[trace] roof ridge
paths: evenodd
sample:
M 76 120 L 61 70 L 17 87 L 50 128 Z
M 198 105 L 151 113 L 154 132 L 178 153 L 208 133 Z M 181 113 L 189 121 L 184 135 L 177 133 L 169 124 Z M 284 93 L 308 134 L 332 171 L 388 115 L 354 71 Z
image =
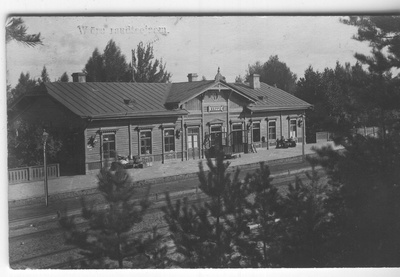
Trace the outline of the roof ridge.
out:
M 214 80 L 200 80 L 198 81 L 194 81 L 188 82 L 190 81 L 175 82 L 171 82 L 171 84 L 179 84 L 188 83 L 192 83 L 207 82 L 214 82 Z

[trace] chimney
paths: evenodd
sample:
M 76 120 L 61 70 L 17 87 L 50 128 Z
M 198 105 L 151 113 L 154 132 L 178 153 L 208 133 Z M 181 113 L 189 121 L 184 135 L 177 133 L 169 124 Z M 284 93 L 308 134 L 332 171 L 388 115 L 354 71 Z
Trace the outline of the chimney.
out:
M 197 77 L 198 77 L 197 73 L 191 73 L 187 75 L 188 79 L 188 83 L 189 82 L 197 81 Z
M 254 89 L 259 89 L 260 87 L 260 81 L 259 79 L 260 75 L 258 74 L 251 74 L 250 77 L 249 81 L 250 85 L 251 88 Z
M 74 73 L 72 74 L 73 82 L 77 82 L 82 83 L 86 82 L 86 74 L 82 72 L 77 72 L 79 73 Z

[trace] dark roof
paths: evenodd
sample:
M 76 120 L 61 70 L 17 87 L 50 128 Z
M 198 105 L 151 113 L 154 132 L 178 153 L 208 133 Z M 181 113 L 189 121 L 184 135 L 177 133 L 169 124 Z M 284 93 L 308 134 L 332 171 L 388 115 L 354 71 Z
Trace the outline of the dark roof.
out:
M 97 83 L 93 82 L 79 83 L 68 83 L 56 82 L 54 83 L 45 83 L 47 93 L 74 113 L 81 117 L 101 118 L 124 117 L 131 117 L 147 115 L 157 116 L 187 114 L 187 111 L 169 110 L 164 106 L 165 98 L 171 84 L 159 83 Z M 131 100 L 131 104 L 125 104 L 124 100 Z
M 261 83 L 261 87 L 257 89 L 252 89 L 249 85 L 241 83 L 226 83 L 222 81 L 194 81 L 196 82 L 168 83 L 121 83 L 89 82 L 83 83 L 73 82 L 65 83 L 61 82 L 45 83 L 41 90 L 26 96 L 38 96 L 47 94 L 75 114 L 83 118 L 104 119 L 128 117 L 170 116 L 176 116 L 188 114 L 187 110 L 175 109 L 170 109 L 172 103 L 178 104 L 186 102 L 200 94 L 214 87 L 229 88 L 248 99 L 247 108 L 252 111 L 284 110 L 305 109 L 310 108 L 312 105 L 280 89 Z
M 172 85 L 169 93 L 166 100 L 167 103 L 179 103 L 185 100 L 191 99 L 206 90 L 216 82 L 212 81 L 193 81 L 195 82 L 191 82 L 173 83 Z
M 312 105 L 296 97 L 295 96 L 276 87 L 274 87 L 264 83 L 260 83 L 260 89 L 252 89 L 248 84 L 240 83 L 231 83 L 230 86 L 253 98 L 257 99 L 257 101 L 249 105 L 248 108 L 253 111 L 259 111 L 283 109 L 306 109 L 311 107 Z

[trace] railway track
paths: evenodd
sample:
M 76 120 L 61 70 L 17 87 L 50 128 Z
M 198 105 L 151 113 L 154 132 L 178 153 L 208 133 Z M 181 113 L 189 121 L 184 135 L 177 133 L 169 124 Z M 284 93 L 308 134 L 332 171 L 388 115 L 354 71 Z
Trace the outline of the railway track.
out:
M 63 230 L 55 228 L 53 229 L 47 229 L 39 230 L 37 229 L 32 232 L 25 234 L 10 235 L 9 242 L 12 243 L 18 241 L 22 239 L 30 239 L 43 236 L 50 233 L 59 232 Z M 147 209 L 146 214 L 152 214 L 160 212 L 160 208 L 164 205 L 164 197 L 158 199 L 157 202 L 152 202 L 152 205 Z M 197 201 L 203 201 L 208 198 L 203 195 L 198 194 L 194 191 L 189 191 L 191 192 L 183 195 L 192 199 L 188 200 L 190 204 L 194 203 Z M 81 210 L 74 210 L 76 211 L 69 212 L 67 216 L 77 216 L 78 226 L 83 228 L 86 227 L 86 223 L 80 218 L 80 214 Z M 59 228 L 58 221 L 59 217 L 52 217 L 51 223 L 54 223 Z M 171 197 L 172 202 L 183 197 L 175 197 Z M 39 218 L 38 216 L 33 218 Z
M 62 243 L 58 249 L 36 253 L 19 258 L 13 259 L 10 253 L 10 266 L 13 268 L 68 268 L 72 264 L 81 262 L 83 257 L 79 255 L 79 248 L 72 246 L 67 246 Z M 58 218 L 51 216 L 51 218 L 45 217 L 41 222 L 45 228 L 41 230 L 36 229 L 28 233 L 22 234 L 10 235 L 9 241 L 10 247 L 17 246 L 20 241 L 32 241 L 39 240 L 44 237 L 48 237 L 52 236 L 58 241 L 63 240 L 63 231 L 58 224 Z M 149 222 L 154 222 L 153 217 L 162 217 L 162 213 L 159 208 L 164 205 L 164 195 L 152 195 L 153 204 L 146 214 L 149 219 Z M 174 201 L 185 196 L 189 197 L 190 204 L 196 202 L 199 195 L 195 189 L 177 193 L 171 193 L 171 200 Z M 277 188 L 285 190 L 288 183 L 294 181 L 294 177 L 290 175 L 276 178 L 273 183 Z M 147 233 L 153 228 L 144 228 L 132 232 L 133 237 L 134 236 Z M 158 225 L 158 230 L 167 233 L 168 226 L 164 223 Z M 79 215 L 81 209 L 77 209 L 71 213 L 77 215 Z M 40 216 L 30 217 L 30 220 L 39 220 Z M 85 227 L 85 223 L 83 221 L 79 226 L 83 228 Z M 18 220 L 14 220 L 13 223 L 18 225 Z M 306 179 L 303 173 L 301 179 Z M 200 199 L 207 200 L 204 196 Z M 46 222 L 51 225 L 46 227 Z
M 70 257 L 76 256 L 80 248 L 73 246 L 66 246 L 62 241 L 64 241 L 64 231 L 58 224 L 58 219 L 52 222 L 51 226 L 42 230 L 35 230 L 24 234 L 10 235 L 9 240 L 10 249 L 13 248 L 18 248 L 30 242 L 40 241 L 44 237 L 50 237 L 54 240 L 59 242 L 59 247 L 62 249 L 47 251 L 37 254 L 24 254 L 24 258 L 13 259 L 13 255 L 10 254 L 10 266 L 13 268 L 32 268 L 36 261 L 41 260 L 42 266 L 33 268 L 57 268 L 70 264 Z M 161 222 L 163 214 L 160 208 L 164 205 L 164 201 L 160 200 L 158 202 L 153 204 L 147 211 L 142 225 L 148 225 L 152 227 L 143 228 L 139 225 L 132 233 L 133 238 L 138 235 L 145 234 L 152 230 L 155 217 L 159 223 Z M 185 196 L 189 197 L 189 204 L 195 203 L 206 199 L 206 197 L 199 195 L 194 191 L 191 195 L 185 194 Z M 86 228 L 88 223 L 82 220 L 77 216 L 77 224 L 78 228 Z M 166 231 L 169 227 L 164 223 L 162 224 L 158 224 L 157 229 L 158 231 L 162 230 Z M 55 256 L 62 260 L 68 260 L 66 261 L 54 263 Z M 182 197 L 174 197 L 170 199 L 174 201 Z M 72 260 L 74 261 L 82 259 L 79 257 Z

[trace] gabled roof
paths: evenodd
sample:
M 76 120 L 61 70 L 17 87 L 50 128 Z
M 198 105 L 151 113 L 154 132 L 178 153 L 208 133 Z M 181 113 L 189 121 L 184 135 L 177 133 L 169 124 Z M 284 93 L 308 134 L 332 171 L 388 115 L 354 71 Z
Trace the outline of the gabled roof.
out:
M 312 107 L 312 105 L 296 97 L 295 96 L 276 87 L 274 87 L 264 83 L 260 83 L 260 88 L 256 89 L 252 89 L 248 84 L 240 83 L 233 83 L 229 85 L 245 94 L 258 100 L 254 103 L 250 104 L 247 108 L 252 111 L 259 111 L 276 110 L 278 109 L 283 110 L 306 109 Z
M 196 96 L 206 90 L 212 85 L 214 84 L 214 81 L 196 81 L 192 82 L 172 83 L 171 88 L 166 100 L 167 103 L 179 103 L 185 100 L 190 99 Z
M 107 83 L 103 82 L 69 83 L 58 82 L 52 83 L 45 83 L 38 91 L 30 93 L 23 97 L 24 103 L 29 102 L 28 96 L 40 97 L 44 95 L 48 95 L 75 114 L 83 118 L 103 119 L 120 118 L 129 118 L 167 116 L 176 116 L 188 114 L 188 111 L 180 109 L 170 109 L 173 105 L 168 104 L 179 104 L 184 103 L 204 92 L 213 88 L 224 89 L 230 89 L 250 101 L 242 104 L 248 109 L 255 112 L 259 111 L 280 110 L 294 110 L 310 108 L 312 105 L 278 88 L 270 86 L 264 83 L 260 83 L 260 88 L 254 89 L 247 84 L 239 83 L 229 83 L 219 80 L 217 81 L 200 81 L 176 83 L 169 84 L 165 83 Z
M 229 84 L 222 81 L 195 81 L 193 82 L 173 83 L 171 87 L 167 98 L 165 103 L 183 103 L 188 101 L 207 90 L 214 88 L 214 87 L 219 85 L 220 89 L 228 88 L 233 89 L 237 93 L 253 102 L 257 99 L 238 90 L 237 90 Z
M 124 117 L 134 117 L 146 115 L 159 116 L 170 115 L 188 114 L 183 110 L 168 110 L 164 105 L 166 96 L 171 84 L 159 83 L 97 83 L 93 82 L 81 83 L 67 83 L 57 82 L 55 83 L 45 83 L 47 93 L 74 113 L 81 117 L 101 118 Z M 125 99 L 131 101 L 129 105 L 125 103 Z

